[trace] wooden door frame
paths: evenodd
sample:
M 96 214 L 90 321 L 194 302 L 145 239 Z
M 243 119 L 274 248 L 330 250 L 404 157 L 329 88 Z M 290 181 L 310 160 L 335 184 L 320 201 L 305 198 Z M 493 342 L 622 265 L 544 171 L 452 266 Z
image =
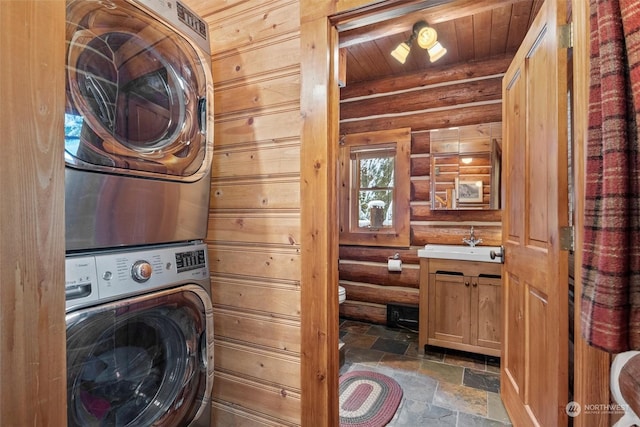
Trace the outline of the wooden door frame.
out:
M 388 17 L 401 15 L 408 6 L 427 3 L 423 0 L 393 0 L 372 3 L 367 0 L 300 0 L 300 33 L 301 47 L 300 70 L 301 80 L 300 109 L 302 118 L 301 133 L 301 265 L 301 425 L 306 426 L 332 426 L 338 424 L 338 374 L 339 370 L 338 339 L 338 242 L 337 177 L 339 114 L 338 60 L 338 25 L 348 21 L 352 29 L 364 22 L 363 18 L 381 14 Z
M 397 13 L 398 5 L 417 4 L 421 1 L 390 0 L 381 3 L 364 0 L 300 0 L 301 76 L 301 92 L 300 109 L 302 118 L 301 141 L 301 243 L 302 252 L 301 295 L 301 382 L 302 386 L 301 425 L 329 426 L 338 424 L 338 351 L 335 345 L 338 339 L 337 270 L 338 255 L 336 169 L 338 125 L 339 98 L 337 62 L 337 23 L 374 13 Z M 574 92 L 573 100 L 574 138 L 575 244 L 578 249 L 582 247 L 583 237 L 584 163 L 588 107 L 589 45 L 589 6 L 582 0 L 571 0 L 574 26 Z M 574 400 L 585 403 L 609 403 L 609 372 L 610 358 L 607 353 L 588 347 L 580 335 L 581 253 L 577 249 L 575 260 L 575 333 Z M 589 417 L 579 417 L 574 420 L 576 426 L 610 426 L 608 414 L 596 414 Z
M 333 105 L 338 101 L 338 90 L 334 68 L 333 47 L 337 34 L 321 11 L 316 18 L 305 20 L 304 12 L 313 7 L 312 0 L 302 0 L 301 5 L 301 81 L 300 108 L 302 117 L 300 167 L 301 171 L 301 228 L 300 232 L 301 264 L 301 425 L 306 426 L 324 426 L 337 425 L 339 417 L 338 406 L 338 290 L 337 286 L 338 248 L 336 167 L 337 147 L 330 142 L 336 139 L 337 108 Z

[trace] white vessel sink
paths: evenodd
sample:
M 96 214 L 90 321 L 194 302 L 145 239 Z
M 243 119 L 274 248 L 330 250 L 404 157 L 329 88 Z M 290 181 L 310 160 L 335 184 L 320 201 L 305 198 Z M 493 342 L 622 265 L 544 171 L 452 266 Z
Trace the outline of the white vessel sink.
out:
M 464 245 L 449 245 L 427 244 L 423 249 L 418 249 L 418 256 L 426 258 L 452 259 L 456 260 L 501 263 L 501 258 L 496 256 L 493 260 L 490 255 L 491 251 L 493 251 L 497 254 L 501 253 L 501 248 L 496 246 L 477 246 L 473 247 Z

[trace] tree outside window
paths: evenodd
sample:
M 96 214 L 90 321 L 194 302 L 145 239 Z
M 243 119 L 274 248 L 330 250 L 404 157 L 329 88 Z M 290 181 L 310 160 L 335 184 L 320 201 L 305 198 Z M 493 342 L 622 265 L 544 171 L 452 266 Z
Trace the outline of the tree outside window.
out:
M 353 152 L 354 160 L 353 172 L 360 179 L 354 187 L 358 188 L 359 212 L 359 227 L 379 228 L 393 226 L 393 206 L 395 159 L 395 147 L 383 146 L 368 150 L 363 153 Z

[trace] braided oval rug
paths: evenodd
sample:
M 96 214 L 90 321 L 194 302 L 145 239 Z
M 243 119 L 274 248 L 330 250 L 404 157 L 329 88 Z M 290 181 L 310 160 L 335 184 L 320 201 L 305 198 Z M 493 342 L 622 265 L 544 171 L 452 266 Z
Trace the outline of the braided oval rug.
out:
M 340 427 L 383 427 L 392 419 L 396 412 L 402 398 L 403 392 L 401 387 L 394 379 L 379 373 L 368 371 L 353 371 L 340 376 L 339 385 L 339 401 Z

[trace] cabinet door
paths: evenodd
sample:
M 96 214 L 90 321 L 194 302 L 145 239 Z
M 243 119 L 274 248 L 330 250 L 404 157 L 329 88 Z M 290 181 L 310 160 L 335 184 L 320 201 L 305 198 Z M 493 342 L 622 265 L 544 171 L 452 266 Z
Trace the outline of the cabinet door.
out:
M 469 338 L 470 278 L 462 275 L 444 274 L 430 274 L 429 315 L 429 342 L 434 345 L 447 346 L 443 344 L 439 344 L 438 341 L 458 343 L 469 343 Z
M 501 279 L 489 277 L 471 277 L 471 344 L 492 349 L 500 350 L 501 340 Z

